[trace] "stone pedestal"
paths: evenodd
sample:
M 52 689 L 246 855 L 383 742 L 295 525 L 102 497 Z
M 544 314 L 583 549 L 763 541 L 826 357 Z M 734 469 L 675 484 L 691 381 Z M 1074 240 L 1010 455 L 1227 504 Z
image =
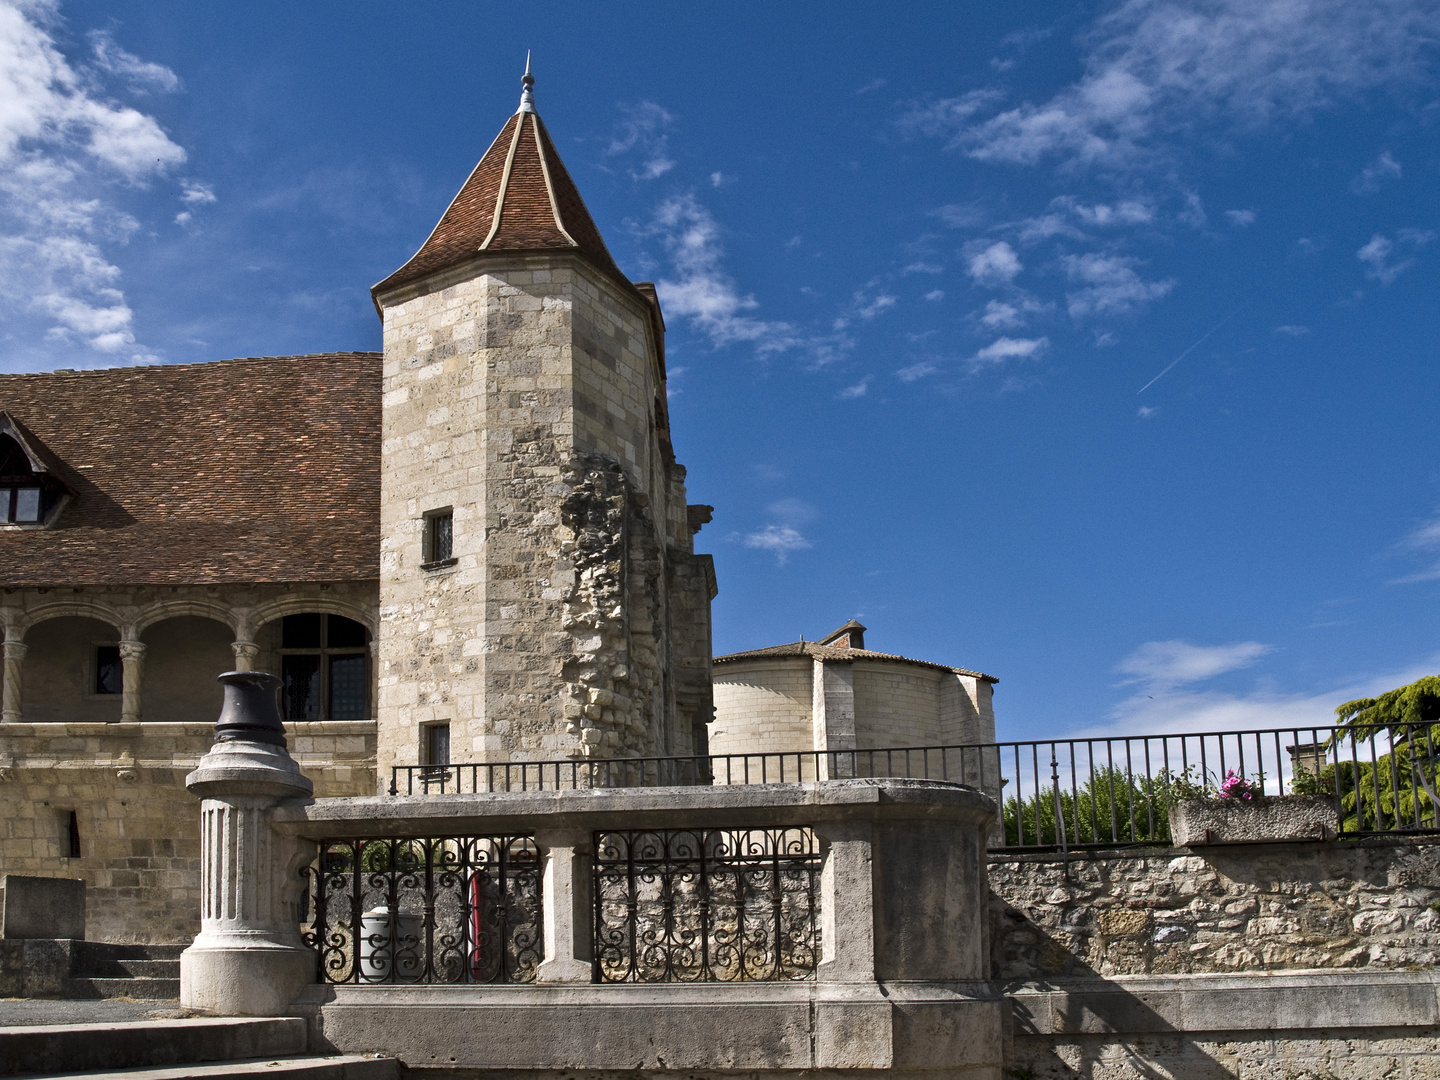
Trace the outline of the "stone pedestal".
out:
M 278 678 L 262 672 L 232 672 L 219 676 L 226 693 L 215 744 L 185 781 L 188 789 L 202 798 L 202 931 L 181 957 L 181 1004 L 227 1016 L 284 1016 L 305 986 L 315 980 L 315 954 L 303 944 L 299 931 L 303 885 L 300 870 L 311 858 L 313 844 L 274 832 L 270 824 L 274 808 L 288 800 L 309 798 L 314 788 L 288 753 L 275 700 Z

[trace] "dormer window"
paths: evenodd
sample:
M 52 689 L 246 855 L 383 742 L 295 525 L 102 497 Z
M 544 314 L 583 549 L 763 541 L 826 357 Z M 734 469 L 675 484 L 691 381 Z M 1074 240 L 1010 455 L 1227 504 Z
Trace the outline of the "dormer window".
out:
M 0 524 L 19 525 L 39 525 L 44 522 L 66 492 L 49 476 L 35 470 L 28 456 L 18 442 L 8 435 L 0 434 Z

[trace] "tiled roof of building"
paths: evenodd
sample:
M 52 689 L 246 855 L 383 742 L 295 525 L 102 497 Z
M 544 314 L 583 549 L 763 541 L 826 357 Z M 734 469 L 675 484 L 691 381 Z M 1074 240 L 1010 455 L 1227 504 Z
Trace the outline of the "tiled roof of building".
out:
M 375 296 L 471 259 L 482 252 L 575 251 L 627 287 L 632 286 L 616 266 L 576 186 L 528 96 L 528 73 L 526 94 L 520 110 L 508 120 L 417 253 L 398 270 L 372 288 Z
M 0 409 L 12 416 L 62 464 L 74 495 L 47 529 L 0 528 L 0 587 L 341 581 L 378 578 L 381 354 L 335 353 L 309 356 L 240 359 L 209 363 L 0 376 Z
M 896 661 L 959 674 L 981 679 L 991 683 L 999 683 L 997 678 L 977 671 L 871 650 L 832 647 L 805 641 L 798 641 L 774 646 L 724 655 L 714 658 L 714 663 L 719 664 L 734 661 L 782 657 L 805 657 L 824 660 L 850 660 L 871 659 Z

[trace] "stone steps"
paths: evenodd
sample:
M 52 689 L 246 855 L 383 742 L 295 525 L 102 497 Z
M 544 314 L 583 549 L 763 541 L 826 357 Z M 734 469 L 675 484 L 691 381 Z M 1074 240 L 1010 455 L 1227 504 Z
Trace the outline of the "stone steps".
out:
M 71 978 L 67 983 L 67 998 L 129 998 L 137 1000 L 177 1000 L 180 992 L 180 982 L 177 971 L 175 978 L 139 977 L 109 977 Z
M 399 1080 L 401 1064 L 394 1059 L 348 1055 L 323 1057 L 257 1058 L 248 1060 L 149 1068 L 42 1074 L 28 1077 L 28 1080 L 82 1080 L 88 1078 L 120 1078 L 127 1080 L 185 1080 L 192 1077 L 223 1077 L 236 1079 L 281 1076 L 297 1080 Z
M 129 998 L 137 1000 L 173 1000 L 179 997 L 180 955 L 186 946 L 182 944 L 155 945 L 79 942 L 74 959 L 74 970 L 66 985 L 65 996 L 73 998 Z
M 268 1061 L 292 1060 L 307 1051 L 306 1023 L 298 1018 L 253 1019 L 204 1017 L 192 1019 L 0 1027 L 0 1076 L 52 1075 L 91 1072 L 109 1076 L 125 1069 L 160 1069 L 185 1065 L 193 1076 L 198 1063 L 227 1063 L 264 1058 Z

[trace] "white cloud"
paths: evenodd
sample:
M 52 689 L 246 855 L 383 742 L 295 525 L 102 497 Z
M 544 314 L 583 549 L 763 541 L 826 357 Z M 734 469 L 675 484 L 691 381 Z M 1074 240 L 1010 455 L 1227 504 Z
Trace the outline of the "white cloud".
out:
M 1235 227 L 1247 227 L 1255 222 L 1257 215 L 1253 209 L 1232 209 L 1225 211 L 1225 215 Z
M 921 260 L 908 264 L 901 273 L 908 274 L 916 273 L 933 274 L 943 273 L 944 267 L 939 264 Z
M 1072 318 L 1124 313 L 1169 293 L 1176 283 L 1173 279 L 1144 281 L 1134 269 L 1139 260 L 1127 257 L 1090 253 L 1079 256 L 1065 256 L 1063 260 L 1070 281 L 1082 287 L 1066 294 L 1068 310 Z
M 1440 580 L 1440 514 L 1418 526 L 1403 538 L 1398 546 L 1400 550 L 1425 560 L 1429 565 L 1415 573 L 1396 579 L 1393 584 L 1407 584 Z
M 123 79 L 133 91 L 144 92 L 152 87 L 164 92 L 173 92 L 179 88 L 179 79 L 171 69 L 156 63 L 145 61 L 118 46 L 107 32 L 96 31 L 89 36 L 96 65 L 100 70 Z
M 1375 234 L 1370 241 L 1357 251 L 1357 258 L 1368 266 L 1366 276 L 1379 281 L 1384 286 L 1390 285 L 1407 269 L 1415 263 L 1414 257 L 1391 263 L 1390 258 L 1394 250 L 1394 244 L 1382 234 Z
M 1011 282 L 1024 268 L 1013 248 L 1006 241 L 997 241 L 981 247 L 969 255 L 967 266 L 969 274 L 978 284 L 985 285 L 1005 284 Z
M 1402 166 L 1388 151 L 1384 151 L 1373 161 L 1365 166 L 1359 175 L 1355 177 L 1351 184 L 1352 189 L 1358 193 L 1367 194 L 1378 191 L 1383 181 L 1390 179 L 1399 179 L 1402 175 Z
M 194 205 L 207 204 L 217 202 L 212 186 L 195 180 L 182 180 L 182 188 L 181 201 L 188 205 Z
M 620 156 L 638 152 L 641 160 L 638 166 L 630 170 L 631 178 L 639 180 L 653 180 L 670 171 L 676 165 L 667 152 L 668 137 L 667 130 L 674 120 L 673 115 L 656 103 L 646 100 L 625 109 L 626 116 L 606 149 L 610 156 Z M 721 181 L 714 180 L 718 173 L 712 175 L 712 185 L 719 187 Z
M 1232 671 L 1249 667 L 1272 651 L 1272 647 L 1259 642 L 1251 641 L 1215 646 L 1201 646 L 1178 640 L 1146 642 L 1117 665 L 1118 672 L 1130 676 L 1125 682 L 1140 682 L 1151 688 L 1173 688 L 1205 680 Z
M 1159 409 L 1156 407 L 1141 405 L 1137 411 L 1137 416 L 1142 419 L 1150 419 L 1158 413 Z
M 723 271 L 719 227 L 708 210 L 689 194 L 668 199 L 657 209 L 650 231 L 659 236 L 671 260 L 675 275 L 656 282 L 666 312 L 689 319 L 717 346 L 749 342 L 762 354 L 783 351 L 802 343 L 789 323 L 756 319 L 744 314 L 759 307 L 753 297 L 742 295 L 731 278 Z
M 939 370 L 937 365 L 930 361 L 923 361 L 896 371 L 896 375 L 902 382 L 911 383 L 935 373 Z
M 757 531 L 741 535 L 741 540 L 747 548 L 764 550 L 774 552 L 778 565 L 784 565 L 792 552 L 808 549 L 814 546 L 797 530 L 788 526 L 770 524 Z
M 1436 671 L 1440 657 L 1431 658 L 1406 670 L 1345 680 L 1345 684 L 1328 689 L 1286 693 L 1265 689 L 1231 693 L 1173 686 L 1148 686 L 1118 704 L 1105 723 L 1066 734 L 1070 737 L 1103 737 L 1251 730 L 1328 728 L 1333 725 L 1335 706 L 1347 701 L 1374 696 Z M 1282 774 L 1288 774 L 1288 760 L 1278 763 Z
M 979 205 L 974 203 L 962 204 L 942 205 L 931 213 L 949 227 L 960 229 L 972 228 L 981 224 L 986 220 L 986 213 Z
M 924 295 L 923 299 L 930 302 L 938 302 L 943 300 L 945 296 L 944 290 L 940 289 L 934 289 Z
M 1089 206 L 1080 203 L 1071 196 L 1062 196 L 1052 200 L 1052 206 L 1069 211 L 1085 223 L 1093 227 L 1105 227 L 1149 224 L 1155 219 L 1155 211 L 1149 204 L 1138 200 L 1121 200 L 1114 204 L 1097 204 Z
M 977 122 L 998 97 L 983 90 L 915 108 L 903 121 L 908 129 L 945 137 L 977 159 L 1029 164 L 1053 156 L 1075 163 L 1132 164 L 1157 154 L 1163 137 L 1217 119 L 1250 131 L 1307 114 L 1379 87 L 1422 84 L 1430 79 L 1429 51 L 1440 29 L 1440 8 L 1411 0 L 1215 0 L 1202 4 L 1169 0 L 1123 0 L 1098 20 L 1088 35 L 1083 77 L 1045 102 L 1021 104 Z
M 135 341 L 132 312 L 119 288 L 120 269 L 111 262 L 102 245 L 124 243 L 140 224 L 117 205 L 117 197 L 128 188 L 142 186 L 184 162 L 186 155 L 149 115 L 99 96 L 102 76 L 111 75 L 137 86 L 171 90 L 179 83 L 167 69 L 137 59 L 103 35 L 92 39 L 96 63 L 94 71 L 77 71 L 60 51 L 51 32 L 59 18 L 53 3 L 0 3 L 0 294 L 12 327 L 32 317 L 45 324 L 44 337 L 54 342 L 87 345 L 113 363 L 117 357 L 139 363 L 156 359 Z
M 867 375 L 858 383 L 841 390 L 838 396 L 841 400 L 853 400 L 867 395 L 872 376 Z
M 1029 317 L 1050 311 L 1053 305 L 1043 304 L 1029 297 L 1022 297 L 1011 302 L 996 300 L 988 301 L 984 313 L 977 321 L 988 330 L 1014 329 L 1025 326 L 1029 322 Z
M 1301 325 L 1288 324 L 1275 327 L 1273 333 L 1291 337 L 1299 337 L 1308 335 L 1312 332 L 1306 327 Z
M 1010 360 L 1022 360 L 1031 358 L 1049 346 L 1048 338 L 1044 337 L 1033 339 L 1016 339 L 1002 336 L 990 345 L 980 349 L 967 363 L 972 371 L 1003 363 Z

